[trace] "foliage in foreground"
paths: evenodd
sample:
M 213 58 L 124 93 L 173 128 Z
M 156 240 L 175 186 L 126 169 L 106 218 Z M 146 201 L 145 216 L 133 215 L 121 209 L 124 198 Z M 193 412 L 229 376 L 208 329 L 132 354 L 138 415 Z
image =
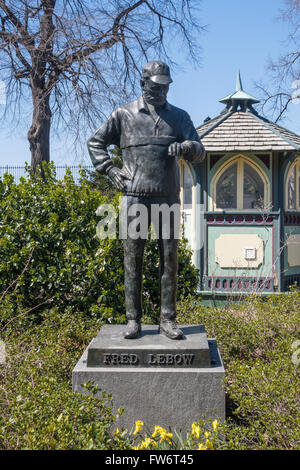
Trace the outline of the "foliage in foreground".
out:
M 54 167 L 44 165 L 44 178 L 22 178 L 18 185 L 9 174 L 0 180 L 0 340 L 4 339 L 8 355 L 6 365 L 0 365 L 0 449 L 92 449 L 129 448 L 128 440 L 112 435 L 109 430 L 115 418 L 109 398 L 95 396 L 95 389 L 91 388 L 92 397 L 85 397 L 72 393 L 70 380 L 72 369 L 89 341 L 95 336 L 103 322 L 124 322 L 123 259 L 123 244 L 117 239 L 100 241 L 96 236 L 96 227 L 99 220 L 95 214 L 99 205 L 111 202 L 118 210 L 118 197 L 110 201 L 94 188 L 83 173 L 79 186 L 75 184 L 69 172 L 62 181 L 56 180 Z M 146 320 L 156 323 L 159 311 L 159 259 L 156 241 L 149 241 L 145 253 L 147 260 L 143 283 L 143 296 Z M 183 241 L 179 249 L 179 292 L 186 295 L 195 291 L 198 281 L 197 270 L 190 264 L 191 254 Z
M 300 447 L 300 412 L 299 349 L 295 352 L 295 347 L 299 346 L 299 331 L 300 290 L 294 287 L 290 293 L 271 296 L 266 300 L 254 296 L 245 301 L 242 306 L 230 306 L 225 309 L 192 308 L 194 301 L 185 302 L 181 305 L 180 320 L 189 323 L 200 323 L 205 325 L 209 337 L 216 337 L 222 356 L 226 372 L 227 412 L 228 419 L 224 428 L 228 449 L 294 449 Z
M 99 398 L 95 397 L 96 389 L 90 385 L 86 385 L 90 393 L 86 396 L 72 393 L 70 380 L 71 369 L 75 359 L 80 353 L 84 343 L 96 330 L 96 324 L 82 316 L 75 317 L 69 310 L 60 315 L 57 309 L 45 311 L 45 317 L 40 325 L 31 325 L 26 317 L 16 319 L 8 325 L 2 335 L 6 345 L 7 355 L 6 364 L 0 366 L 1 381 L 0 396 L 0 449 L 111 449 L 115 447 L 114 439 L 109 430 L 114 420 L 111 405 L 111 398 L 103 396 Z M 0 305 L 5 309 L 5 303 Z
M 7 364 L 0 366 L 0 449 L 128 449 L 141 446 L 154 449 L 152 430 L 144 436 L 144 429 L 140 429 L 141 441 L 137 442 L 135 431 L 126 430 L 112 431 L 117 425 L 108 399 L 92 395 L 79 400 L 78 395 L 71 392 L 71 371 L 86 346 L 99 330 L 103 321 L 77 312 L 74 308 L 70 307 L 64 311 L 57 307 L 43 310 L 39 325 L 33 323 L 28 315 L 16 317 L 11 301 L 7 295 L 0 305 L 0 317 L 6 316 L 6 327 L 3 322 L 1 335 L 6 344 L 7 352 Z M 220 424 L 218 429 L 221 440 L 206 423 L 194 423 L 194 436 L 177 436 L 176 430 L 156 432 L 156 444 L 165 448 L 178 448 L 195 449 L 201 444 L 206 445 L 206 432 L 211 432 L 213 449 L 299 449 L 300 433 L 299 394 L 299 372 L 298 359 L 295 353 L 295 342 L 299 337 L 300 290 L 295 289 L 290 293 L 270 297 L 266 302 L 254 297 L 240 306 L 210 309 L 202 306 L 194 299 L 187 299 L 179 304 L 179 322 L 184 323 L 204 323 L 209 337 L 216 337 L 226 367 L 227 419 L 225 425 Z M 124 408 L 126 414 L 126 402 L 124 398 Z M 160 443 L 162 435 L 166 438 Z
M 99 219 L 95 212 L 101 204 L 111 203 L 118 214 L 119 199 L 117 195 L 111 202 L 100 192 L 93 188 L 83 172 L 80 185 L 75 184 L 71 174 L 67 173 L 63 181 L 56 180 L 54 166 L 44 166 L 45 179 L 28 177 L 15 184 L 11 175 L 5 175 L 0 182 L 0 284 L 4 290 L 17 280 L 13 287 L 13 292 L 20 310 L 42 305 L 31 313 L 38 316 L 44 306 L 50 304 L 59 305 L 62 310 L 70 306 L 91 316 L 100 317 L 107 321 L 121 323 L 125 321 L 123 251 L 122 242 L 118 238 L 99 240 L 95 233 Z M 156 240 L 149 240 L 146 246 L 143 285 L 143 306 L 150 320 L 156 322 L 159 308 L 159 255 Z M 179 248 L 179 269 L 178 282 L 180 295 L 187 295 L 195 292 L 198 281 L 198 272 L 191 263 L 191 253 L 188 249 L 185 242 L 181 240 Z
M 113 431 L 117 411 L 113 412 L 110 397 L 96 396 L 92 385 L 87 385 L 90 396 L 73 394 L 71 390 L 71 371 L 90 340 L 95 336 L 104 322 L 124 322 L 124 307 L 122 247 L 117 240 L 101 242 L 95 237 L 95 227 L 98 221 L 95 215 L 97 207 L 108 200 L 83 179 L 81 186 L 76 186 L 69 174 L 62 183 L 57 181 L 51 168 L 46 173 L 46 181 L 28 178 L 16 186 L 8 175 L 0 183 L 0 281 L 2 286 L 0 296 L 0 338 L 6 343 L 7 363 L 0 366 L 0 449 L 128 449 L 149 444 L 155 446 L 151 432 L 138 444 L 135 434 L 125 430 Z M 227 422 L 219 428 L 222 441 L 214 435 L 213 449 L 300 449 L 299 371 L 296 347 L 299 333 L 300 290 L 294 289 L 291 293 L 272 296 L 266 301 L 253 297 L 240 306 L 213 309 L 202 307 L 196 297 L 187 297 L 194 292 L 197 282 L 197 272 L 190 264 L 190 254 L 182 243 L 179 254 L 179 292 L 185 299 L 179 305 L 179 322 L 186 324 L 205 324 L 209 336 L 217 339 L 226 370 Z M 149 242 L 146 254 L 144 289 L 145 321 L 157 321 L 159 297 L 158 284 L 158 259 L 155 242 Z M 209 448 L 209 443 L 196 437 L 200 426 L 203 436 L 212 430 L 199 423 L 194 423 L 194 436 L 178 437 L 175 430 L 163 430 L 158 422 L 157 444 L 191 449 L 200 444 Z M 173 442 L 176 434 L 179 443 Z
M 175 430 L 175 435 L 173 432 L 169 432 L 164 428 L 159 425 L 154 425 L 154 432 L 146 428 L 144 430 L 144 423 L 140 420 L 135 421 L 135 429 L 131 435 L 131 439 L 137 436 L 139 440 L 137 444 L 133 446 L 133 450 L 175 450 L 179 449 L 200 450 L 216 450 L 220 444 L 221 440 L 219 433 L 219 422 L 215 419 L 211 424 L 211 431 L 206 430 L 207 424 L 203 419 L 201 423 L 194 422 L 191 427 L 191 431 L 187 431 L 185 439 L 181 432 L 180 433 Z M 118 427 L 114 433 L 115 436 L 126 436 L 126 431 L 120 432 Z M 142 430 L 144 433 L 144 439 L 142 436 Z

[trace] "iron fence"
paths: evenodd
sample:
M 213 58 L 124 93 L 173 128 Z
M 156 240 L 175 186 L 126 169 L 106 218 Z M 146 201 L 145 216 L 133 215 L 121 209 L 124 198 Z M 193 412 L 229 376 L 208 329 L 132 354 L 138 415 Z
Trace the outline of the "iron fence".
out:
M 62 180 L 66 173 L 68 168 L 71 172 L 75 183 L 78 183 L 80 176 L 80 170 L 83 169 L 89 171 L 93 171 L 94 167 L 91 165 L 59 165 L 55 166 L 56 176 L 58 180 Z M 25 177 L 28 175 L 26 171 L 24 166 L 13 166 L 7 165 L 5 166 L 0 166 L 0 178 L 2 178 L 5 173 L 11 174 L 14 178 L 15 182 L 19 181 L 21 177 Z

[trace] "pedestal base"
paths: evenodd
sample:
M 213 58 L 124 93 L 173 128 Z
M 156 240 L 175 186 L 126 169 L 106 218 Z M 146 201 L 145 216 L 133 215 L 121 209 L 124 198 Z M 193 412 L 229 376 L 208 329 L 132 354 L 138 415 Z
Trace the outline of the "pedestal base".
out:
M 224 369 L 215 339 L 207 340 L 204 326 L 180 326 L 185 336 L 183 340 L 173 341 L 158 333 L 158 326 L 143 325 L 141 338 L 134 340 L 124 340 L 123 335 L 125 325 L 105 325 L 99 334 L 90 344 L 73 370 L 73 391 L 82 392 L 81 384 L 91 381 L 99 386 L 99 395 L 104 390 L 113 396 L 114 412 L 122 405 L 126 412 L 115 423 L 115 427 L 133 429 L 135 420 L 142 420 L 151 431 L 157 425 L 174 430 L 186 432 L 191 429 L 191 424 L 203 417 L 221 420 L 225 420 L 225 393 L 223 389 Z

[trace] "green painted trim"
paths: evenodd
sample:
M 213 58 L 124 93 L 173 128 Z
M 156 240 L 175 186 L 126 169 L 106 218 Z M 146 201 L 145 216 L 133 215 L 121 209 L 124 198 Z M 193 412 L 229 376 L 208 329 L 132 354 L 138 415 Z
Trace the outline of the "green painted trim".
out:
M 295 153 L 293 153 L 288 160 L 285 168 L 284 177 L 284 192 L 283 196 L 284 202 L 284 208 L 287 213 L 290 212 L 299 212 L 299 205 L 298 198 L 300 191 L 297 174 L 296 177 L 295 186 L 296 204 L 296 208 L 294 209 L 289 209 L 287 204 L 288 200 L 287 201 L 288 187 L 288 178 L 290 171 L 295 164 L 297 168 L 300 160 L 300 156 Z
M 289 170 L 291 166 L 294 162 L 296 157 L 295 152 L 291 152 L 284 160 L 279 160 L 278 185 L 279 183 L 279 203 L 282 212 L 280 218 L 280 228 L 279 226 L 280 238 L 279 243 L 281 252 L 279 266 L 279 285 L 278 287 L 280 291 L 283 291 L 284 287 L 285 265 L 287 264 L 286 260 L 286 256 L 287 250 L 282 248 L 285 242 L 286 230 L 284 224 L 284 219 L 286 203 L 286 193 L 287 177 Z
M 224 307 L 232 303 L 236 305 L 240 304 L 245 302 L 246 298 L 251 296 L 247 295 L 242 296 L 240 292 L 235 295 L 234 291 L 232 295 L 224 295 L 224 293 L 213 293 L 213 294 L 209 291 L 198 291 L 202 298 L 200 302 L 202 306 L 212 307 Z M 255 294 L 258 296 L 266 299 L 271 297 L 275 295 L 288 295 L 292 292 L 287 291 L 285 292 L 279 292 L 265 293 Z
M 201 235 L 201 209 L 199 213 L 199 207 L 201 208 L 202 181 L 201 178 L 200 165 L 198 164 L 194 166 L 196 186 L 195 195 L 195 201 L 196 207 L 194 215 L 195 219 L 196 242 L 195 259 L 195 265 L 199 272 L 199 279 L 201 279 L 201 248 L 202 244 Z
M 284 271 L 283 276 L 297 275 L 300 274 L 300 266 L 298 266 L 290 267 L 287 260 L 287 249 L 286 247 L 283 251 L 283 269 Z M 292 235 L 300 235 L 300 227 L 298 226 L 284 226 L 284 241 L 286 241 L 289 236 Z
M 277 289 L 281 292 L 282 286 L 282 277 L 281 254 L 281 243 L 282 223 L 283 217 L 281 212 L 278 217 L 273 219 L 273 245 L 272 249 L 273 253 L 273 270 L 278 282 Z
M 209 225 L 208 230 L 208 234 L 209 242 L 207 247 L 210 256 L 208 266 L 208 276 L 212 276 L 215 278 L 219 276 L 232 277 L 240 276 L 247 277 L 273 277 L 272 256 L 272 244 L 273 246 L 272 233 L 273 229 L 272 225 L 268 226 L 251 226 L 245 225 L 239 226 Z M 264 241 L 264 247 L 263 262 L 256 268 L 249 268 L 245 267 L 241 268 L 222 268 L 215 262 L 215 241 L 222 235 L 257 235 Z
M 230 152 L 225 152 L 223 157 L 218 160 L 213 167 L 209 172 L 209 186 L 211 181 L 214 176 L 223 165 L 232 158 L 239 155 L 243 155 L 248 158 L 253 160 L 261 169 L 267 176 L 271 184 L 273 163 L 272 158 L 272 151 L 264 152 L 236 151 Z M 260 159 L 256 157 L 256 154 L 270 154 L 270 168 L 267 167 Z M 214 152 L 208 152 L 208 158 L 209 164 L 208 168 L 210 168 L 210 162 L 211 158 L 214 154 Z M 219 154 L 223 152 L 215 152 Z
M 273 152 L 272 155 L 272 189 L 271 196 L 272 206 L 272 210 L 278 210 L 280 207 L 279 199 L 280 200 L 279 194 L 280 190 L 279 185 L 279 155 L 277 152 Z
M 198 290 L 197 293 L 203 295 L 211 296 L 226 297 L 232 296 L 247 297 L 251 297 L 251 294 L 238 291 L 229 291 L 225 293 L 224 292 L 214 291 L 213 292 L 209 291 L 204 291 Z M 271 291 L 273 292 L 267 292 L 255 293 L 255 295 L 264 297 L 281 294 L 285 293 L 283 292 L 275 292 Z

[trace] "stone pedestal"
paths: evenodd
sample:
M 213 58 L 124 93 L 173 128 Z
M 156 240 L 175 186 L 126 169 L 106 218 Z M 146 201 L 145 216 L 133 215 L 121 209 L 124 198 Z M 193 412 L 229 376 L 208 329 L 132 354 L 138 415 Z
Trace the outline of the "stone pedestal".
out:
M 122 406 L 126 411 L 115 424 L 115 427 L 131 429 L 136 420 L 141 420 L 151 429 L 157 424 L 166 428 L 170 427 L 174 430 L 185 432 L 190 429 L 192 423 L 202 418 L 203 413 L 207 418 L 225 420 L 225 393 L 223 389 L 224 369 L 215 339 L 207 339 L 204 326 L 180 326 L 184 334 L 184 340 L 173 341 L 158 333 L 158 326 L 143 325 L 141 337 L 133 340 L 126 340 L 122 337 L 126 325 L 104 325 L 97 337 L 93 339 L 73 370 L 73 391 L 82 392 L 81 384 L 91 381 L 98 385 L 100 394 L 104 390 L 113 396 L 114 410 Z

